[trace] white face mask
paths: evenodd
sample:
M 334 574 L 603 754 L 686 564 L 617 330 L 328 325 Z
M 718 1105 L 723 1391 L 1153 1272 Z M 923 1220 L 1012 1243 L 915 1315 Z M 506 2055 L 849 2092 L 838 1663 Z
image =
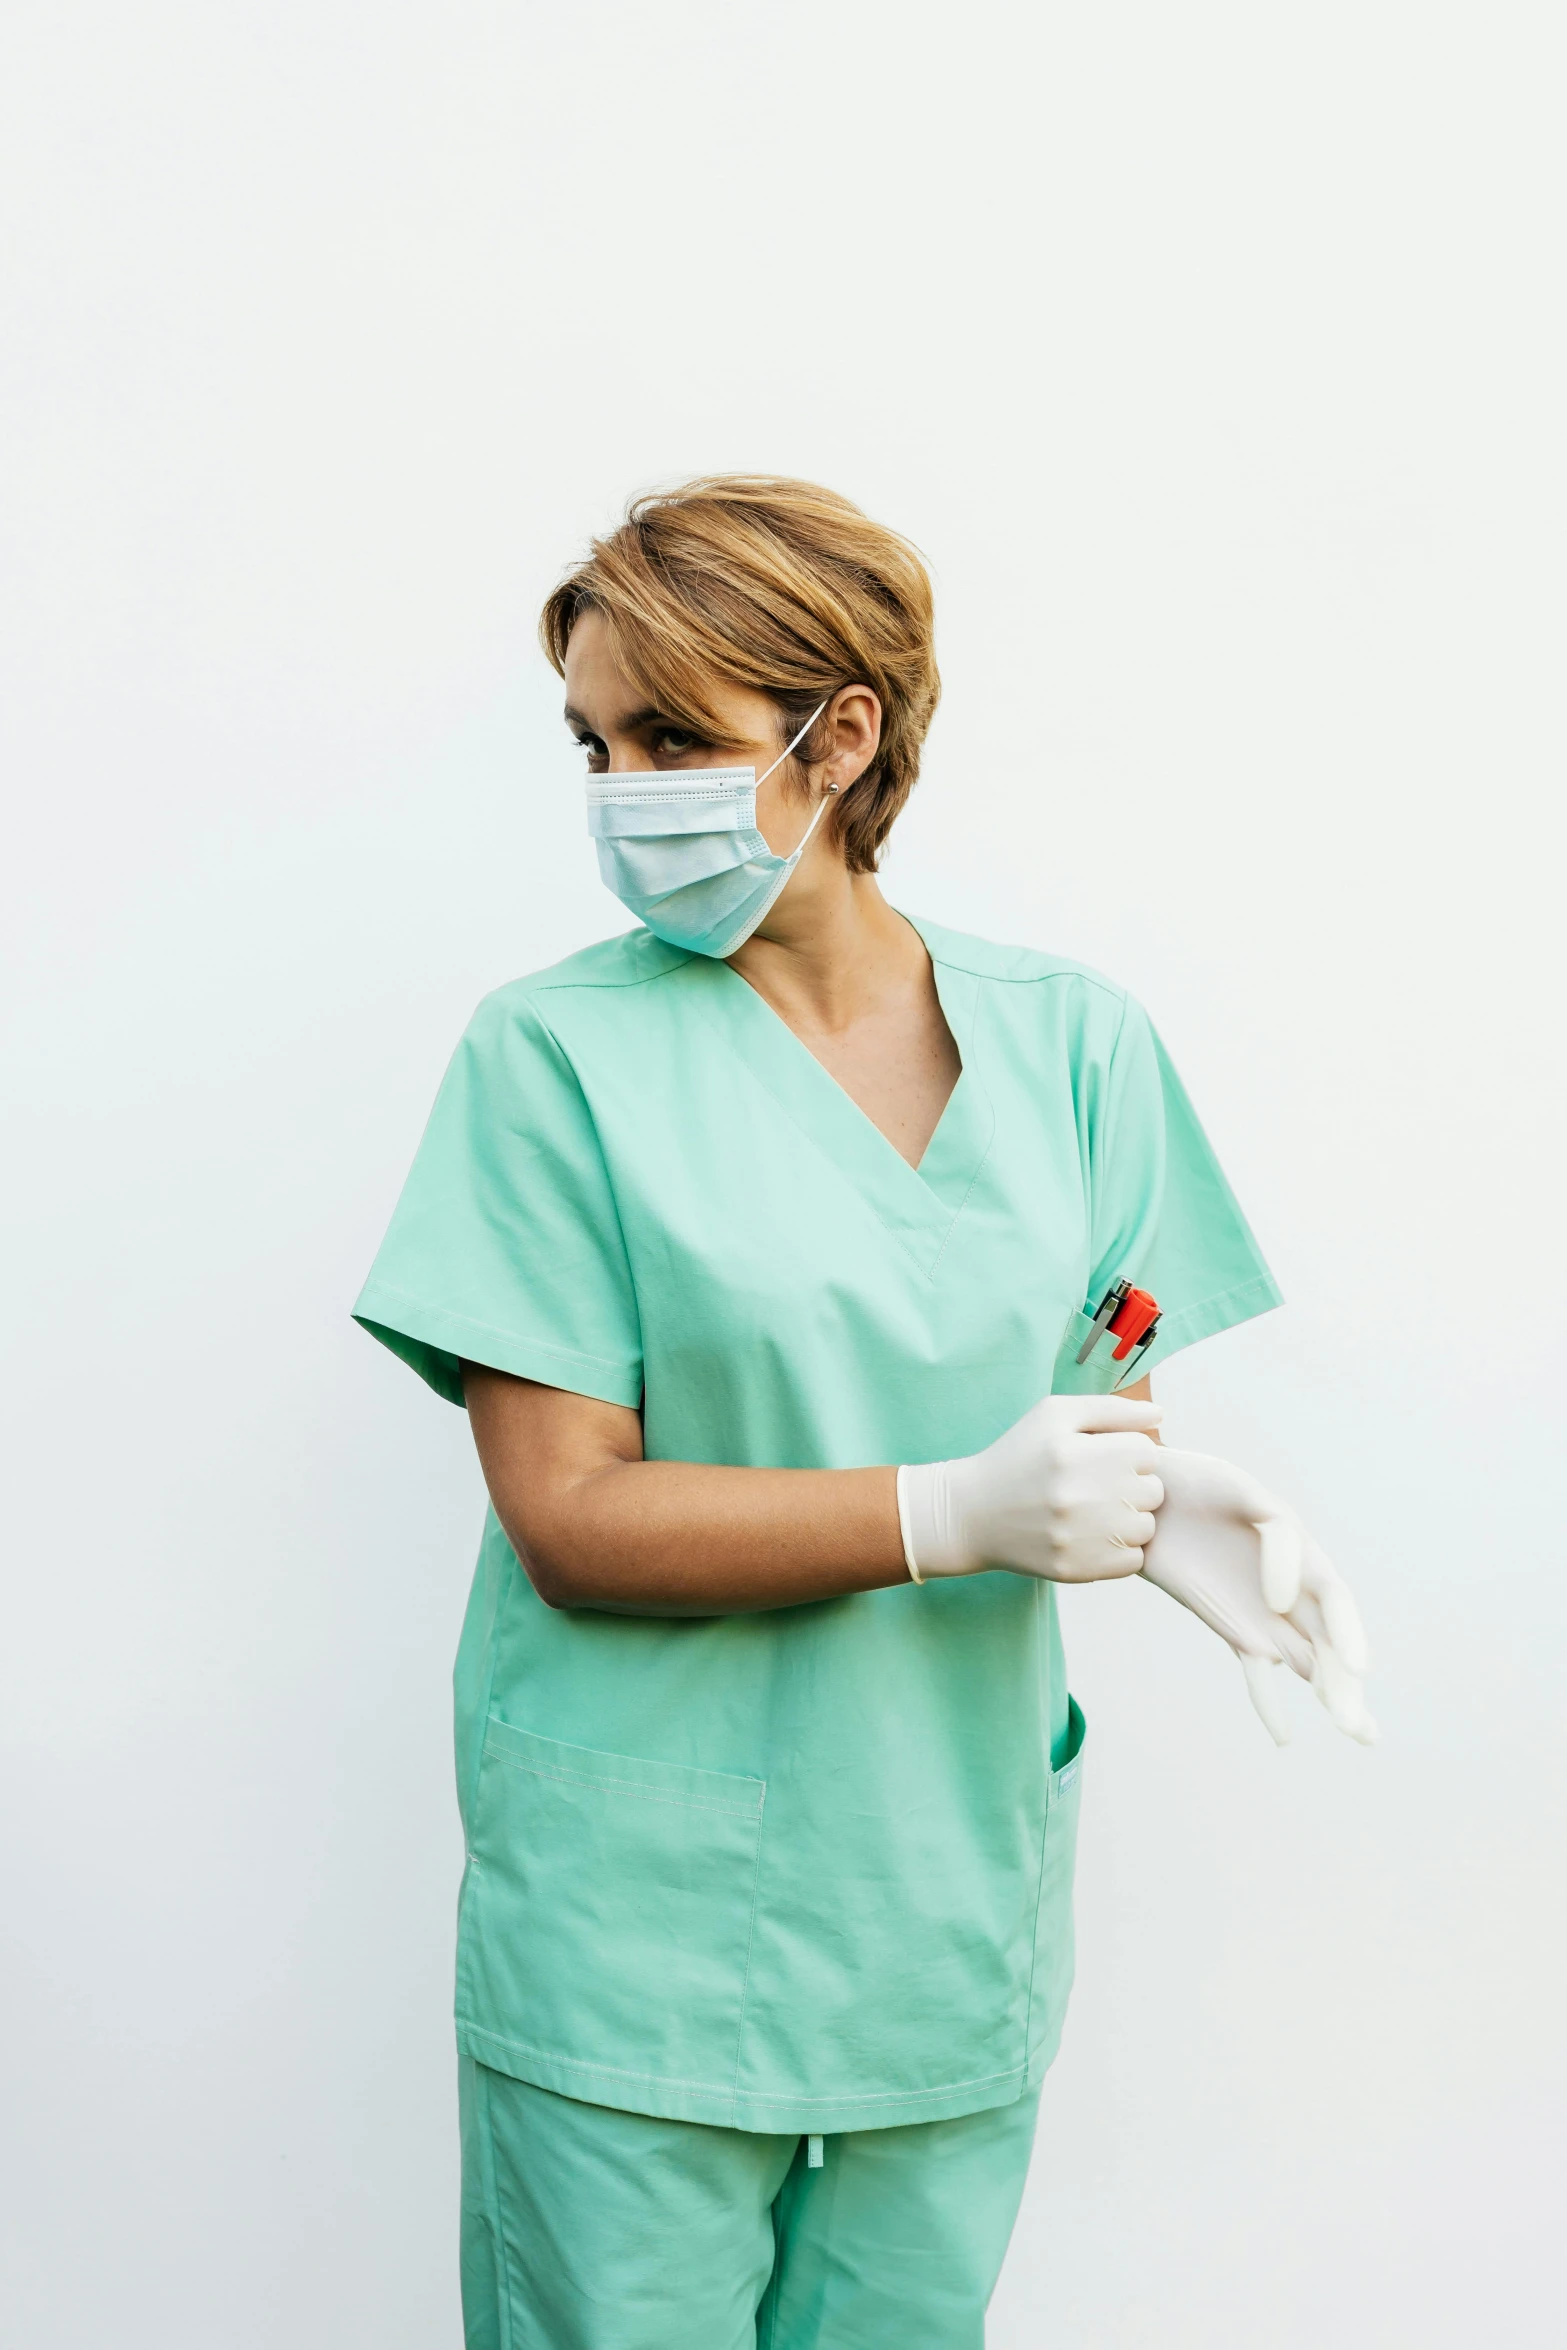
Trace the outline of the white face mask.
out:
M 755 826 L 756 789 L 793 753 L 827 705 L 824 700 L 775 763 L 759 779 L 751 766 L 591 775 L 587 784 L 588 819 L 605 885 L 658 936 L 679 948 L 719 958 L 730 956 L 752 935 L 788 882 L 828 803 L 824 794 L 800 842 L 788 857 L 776 856 Z

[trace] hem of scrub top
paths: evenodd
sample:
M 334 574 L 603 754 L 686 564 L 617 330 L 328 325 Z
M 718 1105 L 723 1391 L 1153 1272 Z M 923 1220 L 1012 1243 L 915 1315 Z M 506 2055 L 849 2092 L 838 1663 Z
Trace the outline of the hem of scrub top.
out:
M 1163 1318 L 1155 1343 L 1138 1365 L 1136 1377 L 1146 1376 L 1174 1354 L 1199 1341 L 1279 1307 L 1284 1302 L 1281 1290 L 1270 1274 L 1261 1273 L 1246 1282 Z
M 384 1284 L 368 1284 L 355 1303 L 351 1318 L 416 1372 L 447 1401 L 463 1403 L 459 1363 L 464 1359 L 542 1384 L 637 1409 L 643 1397 L 642 1365 L 620 1364 L 507 1332 L 447 1309 L 428 1307 Z
M 723 2126 L 761 2134 L 826 2135 L 959 2117 L 1016 2103 L 1042 2080 L 1060 2045 L 1061 2022 L 1034 2051 L 1027 2065 L 965 2083 L 948 2083 L 929 2090 L 849 2093 L 830 2096 L 738 2093 L 715 2086 L 654 2077 L 540 2051 L 459 2019 L 456 2038 L 460 2054 L 537 2087 L 584 2102 L 660 2118 Z

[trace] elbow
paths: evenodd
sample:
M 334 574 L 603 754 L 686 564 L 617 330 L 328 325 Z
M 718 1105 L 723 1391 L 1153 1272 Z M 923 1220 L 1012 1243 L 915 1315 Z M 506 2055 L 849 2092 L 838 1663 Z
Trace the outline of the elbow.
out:
M 568 1611 L 592 1605 L 592 1599 L 579 1570 L 572 1561 L 546 1540 L 527 1540 L 516 1525 L 503 1526 L 521 1568 L 539 1599 L 551 1610 Z
M 589 1597 L 569 1579 L 547 1571 L 540 1572 L 530 1562 L 526 1569 L 533 1589 L 544 1605 L 552 1610 L 567 1612 L 590 1605 Z
M 553 1610 L 567 1611 L 587 1604 L 587 1596 L 580 1586 L 580 1581 L 563 1562 L 534 1546 L 521 1545 L 513 1541 L 513 1547 L 535 1593 L 545 1605 Z
M 496 1503 L 496 1515 L 522 1569 L 540 1600 L 550 1609 L 566 1612 L 616 1605 L 617 1589 L 613 1541 L 582 1506 L 581 1480 L 554 1489 L 535 1487 L 522 1496 L 508 1495 L 504 1512 Z

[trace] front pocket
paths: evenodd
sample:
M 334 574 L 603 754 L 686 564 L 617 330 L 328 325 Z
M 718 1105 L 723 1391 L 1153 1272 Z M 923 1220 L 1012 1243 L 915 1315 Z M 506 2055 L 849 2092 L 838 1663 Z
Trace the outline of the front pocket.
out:
M 763 1780 L 582 1748 L 516 1728 L 491 1717 L 486 1730 L 460 1936 L 459 2019 L 518 2048 L 574 2065 L 595 2076 L 674 2081 L 730 2092 L 738 2060 L 765 1791 Z
M 1074 1974 L 1075 1956 L 1072 1902 L 1086 1721 L 1074 1697 L 1069 1702 L 1067 1750 L 1060 1766 L 1051 1770 L 1042 1855 L 1030 2007 L 1028 2059 L 1032 2063 L 1043 2054 L 1047 2062 L 1059 2040 Z

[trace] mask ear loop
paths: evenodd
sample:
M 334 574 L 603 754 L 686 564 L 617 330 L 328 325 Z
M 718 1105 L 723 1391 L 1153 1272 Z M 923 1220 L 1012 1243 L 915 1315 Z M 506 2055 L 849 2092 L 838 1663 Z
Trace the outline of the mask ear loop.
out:
M 756 788 L 766 781 L 792 754 L 828 705 L 829 696 L 812 713 L 782 754 L 757 780 Z M 837 795 L 837 785 L 829 785 L 823 794 L 805 832 L 796 848 L 791 854 L 791 862 L 802 854 L 826 809 L 827 797 Z
M 766 781 L 792 754 L 828 705 L 825 699 L 811 714 L 784 751 L 756 781 L 756 788 Z

